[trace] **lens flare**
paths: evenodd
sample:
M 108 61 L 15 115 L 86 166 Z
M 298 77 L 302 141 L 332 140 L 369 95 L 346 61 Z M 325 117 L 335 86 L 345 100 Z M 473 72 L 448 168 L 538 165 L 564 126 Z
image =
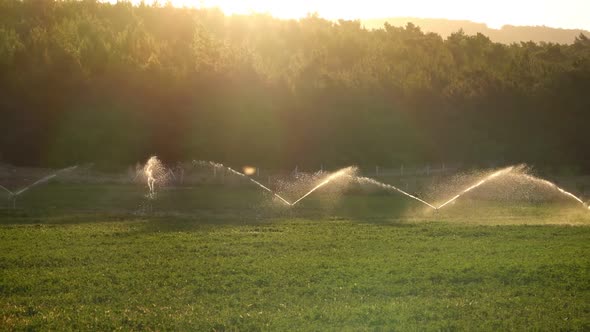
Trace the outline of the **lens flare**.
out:
M 252 175 L 256 174 L 257 170 L 255 167 L 249 166 L 244 166 L 243 169 L 243 173 L 249 176 Z

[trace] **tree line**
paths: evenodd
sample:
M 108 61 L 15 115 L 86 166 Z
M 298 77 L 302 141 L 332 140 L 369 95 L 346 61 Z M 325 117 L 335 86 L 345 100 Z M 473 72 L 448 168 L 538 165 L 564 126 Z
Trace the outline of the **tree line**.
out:
M 96 1 L 0 0 L 0 160 L 21 165 L 59 166 L 85 162 L 113 165 L 134 163 L 156 153 L 165 160 L 209 159 L 236 164 L 253 164 L 266 167 L 365 165 L 390 165 L 418 163 L 459 162 L 470 164 L 519 162 L 590 170 L 588 127 L 590 120 L 590 40 L 582 34 L 570 45 L 524 42 L 507 45 L 493 42 L 486 36 L 455 32 L 445 39 L 434 33 L 425 33 L 417 26 L 394 27 L 385 23 L 382 29 L 366 30 L 359 21 L 329 21 L 314 15 L 298 20 L 279 20 L 266 15 L 225 16 L 218 9 L 191 9 L 153 5 L 109 4 Z

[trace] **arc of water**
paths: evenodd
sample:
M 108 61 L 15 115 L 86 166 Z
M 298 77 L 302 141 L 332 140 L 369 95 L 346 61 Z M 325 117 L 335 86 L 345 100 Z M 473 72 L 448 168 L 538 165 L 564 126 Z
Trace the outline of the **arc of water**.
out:
M 589 209 L 590 209 L 590 206 L 583 201 L 578 197 L 571 193 L 561 188 L 554 183 L 547 180 L 538 178 L 528 174 L 523 174 L 524 177 L 532 181 L 539 182 L 545 185 L 553 188 L 557 190 L 561 193 L 573 199 Z
M 404 195 L 420 202 L 436 210 L 440 209 L 453 202 L 465 194 L 495 178 L 509 173 L 516 169 L 521 169 L 525 166 L 511 166 L 495 172 L 470 186 L 437 207 L 392 185 L 386 184 L 370 178 L 364 177 L 354 177 L 359 181 L 368 183 L 383 187 L 390 190 L 394 190 Z M 273 191 L 252 178 L 231 168 L 221 164 L 213 162 L 193 161 L 194 165 L 210 165 L 214 167 L 219 167 L 224 168 L 236 175 L 247 178 L 252 182 L 261 188 L 271 193 L 276 197 L 289 206 L 293 206 L 301 201 L 320 188 L 326 185 L 338 177 L 346 175 L 356 168 L 350 167 L 342 169 L 332 174 L 298 199 L 295 202 L 291 203 Z M 590 209 L 590 204 L 584 203 L 581 199 L 551 182 L 543 179 L 536 178 L 527 174 L 522 174 L 532 180 L 537 181 L 554 188 L 563 194 L 573 199 Z
M 198 161 L 194 161 L 192 162 L 196 165 L 210 164 L 213 167 L 217 167 L 226 169 L 236 175 L 247 178 L 247 179 L 264 190 L 272 194 L 277 198 L 287 205 L 292 206 L 293 204 L 288 201 L 269 188 L 263 185 L 259 182 L 248 176 L 229 167 L 219 163 L 212 162 L 212 161 L 207 163 L 205 162 Z
M 13 202 L 13 208 L 17 207 L 16 206 L 16 202 L 18 197 L 30 189 L 36 186 L 44 183 L 54 178 L 61 173 L 70 171 L 75 169 L 79 166 L 75 165 L 75 166 L 68 167 L 57 171 L 56 173 L 46 176 L 36 181 L 28 186 L 21 189 L 15 192 L 13 192 L 1 185 L 0 186 L 2 189 L 9 193 L 10 197 Z
M 4 187 L 5 186 L 0 185 L 0 189 L 1 188 L 7 192 L 10 196 L 13 196 L 14 194 L 13 192 Z
M 68 172 L 74 170 L 78 168 L 78 165 L 73 165 L 75 166 L 72 166 L 59 170 L 55 173 L 56 175 L 59 174 L 66 172 Z
M 420 202 L 428 206 L 433 209 L 437 210 L 437 208 L 433 205 L 421 199 L 402 190 L 392 185 L 383 183 L 373 179 L 365 177 L 357 177 L 358 180 L 364 182 L 376 185 L 390 190 L 394 190 L 400 193 Z
M 288 201 L 273 191 L 252 178 L 248 177 L 248 179 L 259 186 L 263 189 L 269 192 L 286 204 L 290 206 L 294 205 Z
M 293 201 L 292 206 L 296 205 L 299 202 L 311 194 L 315 191 L 324 186 L 332 181 L 337 178 L 348 174 L 356 169 L 355 167 L 347 167 L 336 172 L 327 177 L 326 179 L 317 185 L 301 197 L 294 202 Z
M 28 186 L 23 188 L 20 190 L 14 193 L 13 194 L 14 197 L 18 196 L 24 193 L 30 189 L 36 186 L 44 183 L 50 180 L 60 174 L 64 172 L 70 171 L 75 169 L 79 166 L 75 165 L 77 166 L 73 166 L 62 169 L 53 174 L 44 177 L 40 179 Z M 7 190 L 6 188 L 3 189 Z
M 453 202 L 460 197 L 470 191 L 482 185 L 492 179 L 510 172 L 514 169 L 514 165 L 509 167 L 505 168 L 493 173 L 485 178 L 472 185 L 439 206 L 437 209 L 440 209 L 449 204 Z
M 15 196 L 18 196 L 25 192 L 31 188 L 37 185 L 44 183 L 57 176 L 56 174 L 52 174 L 38 180 L 32 184 L 20 190 L 15 193 Z
M 213 167 L 217 167 L 227 169 L 232 173 L 239 176 L 248 178 L 252 182 L 264 190 L 269 192 L 289 206 L 294 206 L 317 190 L 333 181 L 334 180 L 342 176 L 348 175 L 357 169 L 354 167 L 350 167 L 344 168 L 330 175 L 302 196 L 292 203 L 282 197 L 275 192 L 254 179 L 249 177 L 242 173 L 222 164 L 213 162 L 193 161 L 193 164 L 198 165 L 210 165 Z M 382 183 L 370 178 L 362 177 L 354 177 L 359 180 L 384 187 L 388 189 L 397 191 L 434 209 L 438 209 L 435 206 L 394 186 Z

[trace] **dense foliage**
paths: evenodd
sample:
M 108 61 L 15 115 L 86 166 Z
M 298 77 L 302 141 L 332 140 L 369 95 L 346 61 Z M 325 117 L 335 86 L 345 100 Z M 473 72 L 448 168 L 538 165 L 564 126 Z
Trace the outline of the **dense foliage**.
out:
M 507 45 L 494 43 L 484 35 L 469 36 L 459 31 L 444 40 L 437 34 L 425 33 L 412 23 L 401 29 L 386 24 L 381 30 L 367 30 L 357 21 L 330 22 L 312 15 L 300 20 L 280 20 L 261 15 L 227 17 L 217 10 L 182 9 L 121 3 L 114 5 L 91 1 L 32 1 L 0 0 L 0 159 L 19 164 L 57 165 L 88 161 L 116 164 L 134 162 L 154 152 L 168 160 L 195 158 L 254 164 L 270 167 L 358 164 L 385 164 L 456 161 L 469 163 L 492 162 L 528 162 L 546 165 L 579 165 L 589 170 L 587 128 L 590 118 L 590 40 L 582 34 L 570 45 L 524 43 Z

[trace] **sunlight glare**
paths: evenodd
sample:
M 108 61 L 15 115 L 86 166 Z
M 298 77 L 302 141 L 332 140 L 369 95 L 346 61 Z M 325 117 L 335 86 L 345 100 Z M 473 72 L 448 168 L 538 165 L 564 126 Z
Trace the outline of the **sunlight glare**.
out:
M 339 1 L 327 0 L 312 1 L 308 0 L 294 1 L 266 0 L 168 0 L 171 4 L 177 7 L 211 8 L 216 7 L 222 10 L 226 15 L 261 13 L 284 19 L 296 19 L 305 17 L 309 14 L 315 13 L 324 18 L 332 20 L 341 19 L 359 19 L 401 17 L 436 18 L 455 20 L 470 20 L 474 22 L 485 23 L 492 28 L 501 28 L 504 24 L 519 25 L 542 25 L 565 28 L 590 28 L 589 22 L 583 13 L 590 9 L 590 3 L 585 0 L 540 1 L 526 0 L 521 1 L 503 0 L 475 2 L 470 0 L 451 0 L 445 1 L 433 0 L 399 1 L 366 0 L 362 2 L 346 0 Z M 159 0 L 159 4 L 166 4 L 166 0 Z M 147 4 L 154 2 L 149 0 L 143 0 Z M 132 0 L 137 5 L 141 0 Z M 107 0 L 112 3 L 118 0 Z

